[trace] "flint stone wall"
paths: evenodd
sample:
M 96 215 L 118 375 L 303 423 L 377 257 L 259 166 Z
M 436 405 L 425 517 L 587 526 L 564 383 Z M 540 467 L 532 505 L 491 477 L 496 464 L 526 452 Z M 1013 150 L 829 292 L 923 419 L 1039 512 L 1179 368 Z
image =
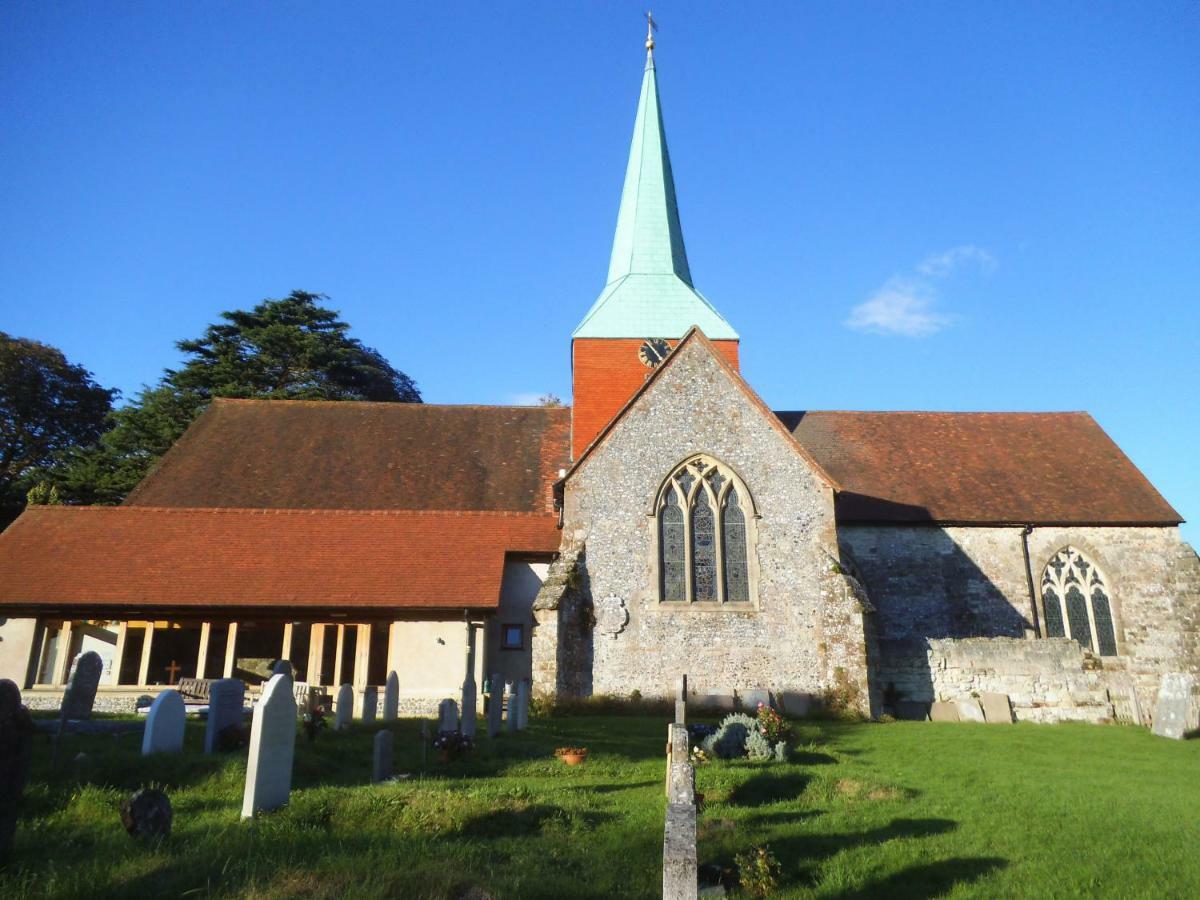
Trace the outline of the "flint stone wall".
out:
M 1082 651 L 1050 639 L 996 641 L 993 646 L 969 638 L 1022 638 L 1033 631 L 1034 622 L 1019 527 L 843 526 L 839 535 L 876 611 L 873 618 L 879 661 L 873 673 L 880 694 L 891 688 L 904 700 L 958 699 L 961 689 L 1009 693 L 1019 719 L 1055 720 L 1062 718 L 1102 719 L 1098 692 L 1106 690 L 1121 704 L 1140 709 L 1142 722 L 1150 719 L 1162 674 L 1171 671 L 1200 672 L 1200 560 L 1174 527 L 1036 527 L 1028 537 L 1031 570 L 1036 591 L 1046 564 L 1062 547 L 1074 546 L 1098 565 L 1110 589 L 1119 657 L 1087 658 Z M 1040 627 L 1043 620 L 1040 605 L 1035 613 Z
M 566 484 L 563 546 L 569 553 L 586 547 L 581 573 L 591 607 L 617 599 L 624 603 L 629 619 L 618 634 L 592 630 L 589 651 L 568 655 L 587 668 L 585 693 L 626 695 L 636 688 L 646 697 L 670 697 L 677 674 L 687 671 L 698 684 L 819 694 L 840 684 L 849 685 L 855 704 L 866 710 L 867 660 L 862 609 L 836 566 L 837 547 L 831 490 L 768 412 L 747 397 L 701 341 L 692 341 L 680 348 L 668 366 Z M 659 603 L 657 592 L 655 499 L 666 476 L 679 463 L 697 453 L 709 454 L 735 470 L 751 493 L 757 515 L 750 580 L 758 582 L 754 605 L 745 611 Z M 554 681 L 561 687 L 572 681 L 562 673 L 564 632 L 579 633 L 578 615 L 565 605 L 557 623 L 558 638 L 553 653 L 560 670 Z M 545 639 L 535 646 L 535 669 L 549 650 Z M 544 610 L 538 610 L 539 631 L 548 637 L 550 624 Z

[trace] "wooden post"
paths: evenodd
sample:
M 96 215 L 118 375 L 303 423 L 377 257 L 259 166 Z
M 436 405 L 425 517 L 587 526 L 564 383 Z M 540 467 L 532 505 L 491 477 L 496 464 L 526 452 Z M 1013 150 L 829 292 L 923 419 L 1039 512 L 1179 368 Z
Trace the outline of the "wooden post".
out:
M 207 666 L 208 647 L 211 634 L 211 622 L 202 622 L 201 624 L 199 644 L 196 669 L 196 678 L 201 679 L 206 677 L 205 673 Z
M 280 657 L 283 660 L 291 661 L 293 641 L 293 622 L 286 622 L 283 627 L 283 636 Z
M 51 683 L 57 685 L 66 685 L 69 676 L 71 659 L 70 651 L 72 635 L 72 622 L 66 619 L 59 631 L 58 650 L 55 660 Z
M 228 678 L 233 677 L 236 658 L 237 622 L 231 622 L 228 627 L 228 631 L 226 643 L 223 673 L 223 677 Z
M 149 671 L 155 626 L 153 621 L 147 620 L 139 668 L 138 685 L 144 685 L 148 684 Z
M 342 683 L 344 654 L 345 625 L 340 622 L 337 626 L 334 671 L 332 685 L 337 688 Z
M 128 623 L 122 620 L 118 625 L 116 644 L 114 648 L 111 675 L 109 683 L 114 686 L 119 684 L 120 680 L 120 676 L 126 645 L 127 637 Z
M 353 684 L 357 689 L 366 686 L 368 681 L 371 628 L 371 624 L 358 624 L 357 629 L 357 635 L 353 675 Z
M 322 624 L 313 624 L 310 630 L 309 656 L 308 660 L 307 677 L 308 684 L 319 685 L 323 684 L 323 673 L 322 669 L 323 659 L 323 651 L 326 626 Z

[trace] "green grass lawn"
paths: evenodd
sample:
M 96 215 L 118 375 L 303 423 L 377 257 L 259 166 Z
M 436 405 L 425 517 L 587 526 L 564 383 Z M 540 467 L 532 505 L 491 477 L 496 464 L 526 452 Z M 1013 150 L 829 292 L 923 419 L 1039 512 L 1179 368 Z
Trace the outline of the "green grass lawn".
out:
M 11 864 L 0 876 L 0 897 L 309 896 L 455 897 L 474 885 L 499 898 L 654 897 L 660 893 L 665 721 L 651 718 L 583 717 L 533 720 L 527 732 L 481 743 L 469 760 L 421 767 L 417 722 L 395 724 L 397 771 L 414 773 L 408 782 L 370 786 L 372 727 L 322 735 L 315 744 L 297 743 L 293 799 L 286 809 L 245 824 L 239 820 L 245 756 L 203 757 L 201 725 L 190 724 L 184 756 L 140 758 L 140 735 L 67 737 L 52 773 L 48 738 L 41 735 Z M 780 897 L 1057 896 L 1200 896 L 1200 741 L 1171 742 L 1125 727 L 900 723 L 886 724 L 796 723 L 794 760 L 789 764 L 713 763 L 699 768 L 701 861 L 731 865 L 736 853 L 767 844 L 784 866 Z M 158 847 L 142 846 L 125 834 L 116 807 L 128 791 L 149 783 L 166 789 L 175 807 L 174 833 Z M 551 756 L 560 745 L 587 745 L 592 755 L 581 767 L 567 768 Z M 81 750 L 90 758 L 82 769 L 72 761 Z

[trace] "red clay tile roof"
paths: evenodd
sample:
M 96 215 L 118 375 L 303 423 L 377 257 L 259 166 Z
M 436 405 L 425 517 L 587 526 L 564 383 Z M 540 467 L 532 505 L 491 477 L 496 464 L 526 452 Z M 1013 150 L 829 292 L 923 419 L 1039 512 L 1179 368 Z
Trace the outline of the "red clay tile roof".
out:
M 0 609 L 13 610 L 26 606 L 151 607 L 363 607 L 427 609 L 493 608 L 498 606 L 505 553 L 549 554 L 558 550 L 560 537 L 555 515 L 517 513 L 288 511 L 278 510 L 218 510 L 60 506 L 30 508 L 0 536 Z
M 569 462 L 570 409 L 564 408 L 461 406 L 389 403 L 243 400 L 215 400 L 127 499 L 125 506 L 218 508 L 501 510 L 549 513 L 553 508 L 551 485 Z
M 812 411 L 776 413 L 798 440 L 841 486 L 835 502 L 839 522 L 909 522 L 1047 524 L 1178 524 L 1182 519 L 1087 413 L 969 413 Z

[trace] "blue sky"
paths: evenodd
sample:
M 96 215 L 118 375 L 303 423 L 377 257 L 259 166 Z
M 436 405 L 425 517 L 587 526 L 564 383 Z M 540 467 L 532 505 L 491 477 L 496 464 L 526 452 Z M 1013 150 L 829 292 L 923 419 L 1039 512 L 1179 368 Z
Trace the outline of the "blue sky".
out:
M 639 4 L 7 3 L 0 7 L 0 127 L 0 329 L 53 343 L 128 396 L 179 359 L 172 342 L 199 334 L 219 313 L 299 288 L 327 293 L 360 337 L 416 379 L 428 402 L 502 403 L 548 391 L 569 397 L 569 333 L 602 288 L 643 62 Z M 741 333 L 744 375 L 775 408 L 1089 410 L 1185 516 L 1200 520 L 1200 249 L 1200 6 L 1190 3 L 657 4 L 659 82 L 694 281 Z

